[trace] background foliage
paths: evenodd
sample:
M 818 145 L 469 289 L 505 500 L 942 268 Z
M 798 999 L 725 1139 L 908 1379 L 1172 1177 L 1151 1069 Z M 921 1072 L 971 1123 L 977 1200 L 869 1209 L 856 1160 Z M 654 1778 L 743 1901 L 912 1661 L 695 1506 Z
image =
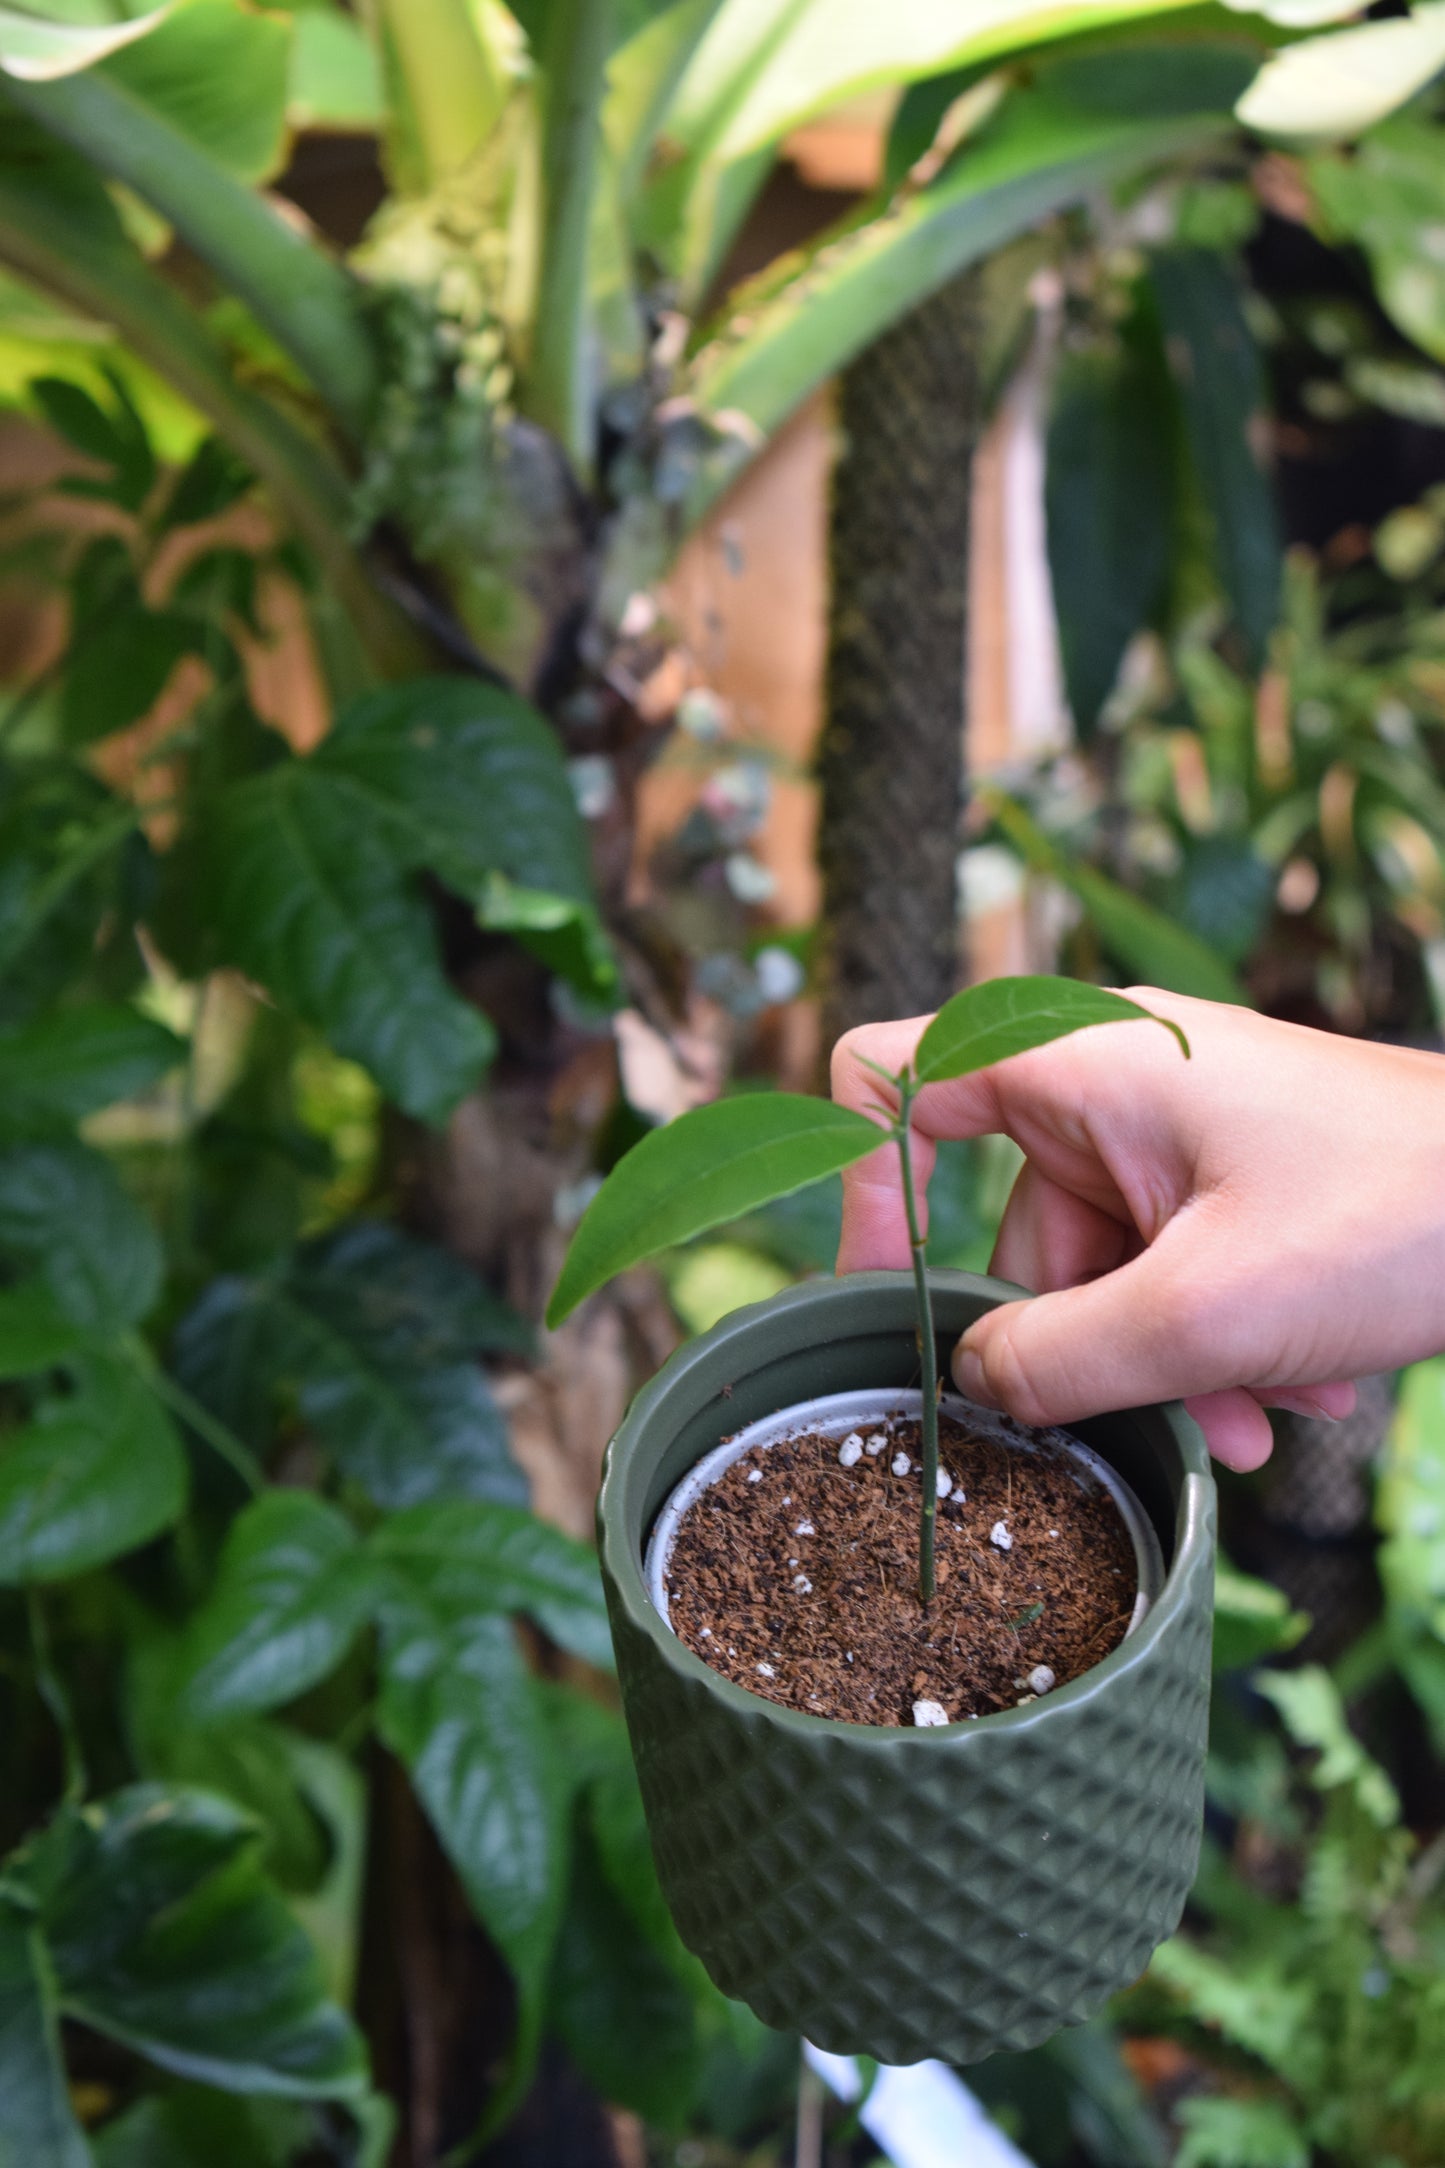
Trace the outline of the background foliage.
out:
M 1281 564 L 1291 505 L 1256 457 L 1264 405 L 1302 429 L 1440 428 L 1443 303 L 1420 232 L 1438 217 L 1438 11 L 1337 32 L 1290 6 L 939 7 L 830 8 L 378 0 L 366 10 L 194 0 L 148 12 L 50 0 L 0 8 L 0 384 L 67 449 L 50 480 L 3 503 L 6 577 L 61 599 L 64 642 L 0 716 L 0 1855 L 0 2164 L 423 2162 L 489 2142 L 526 2099 L 539 2058 L 706 2156 L 782 2144 L 796 2053 L 715 1995 L 675 1939 L 652 1878 L 588 1548 L 533 1516 L 505 1412 L 530 1360 L 564 1222 L 646 1120 L 617 1096 L 569 1128 L 553 1089 L 565 1063 L 606 1047 L 621 1001 L 671 1027 L 695 972 L 747 1036 L 788 953 L 745 906 L 704 950 L 627 902 L 631 794 L 652 746 L 635 698 L 668 636 L 638 603 L 684 535 L 799 400 L 948 278 L 987 257 L 995 389 L 1027 340 L 1040 267 L 1060 282 L 1047 489 L 1056 592 L 1081 753 L 992 803 L 1000 839 L 1078 907 L 1073 962 L 1400 1032 L 1435 1028 L 1440 1000 L 1438 475 L 1368 511 L 1349 561 Z M 1260 1669 L 1303 1625 L 1262 1583 L 1223 1582 L 1214 1839 L 1195 1922 L 1113 2020 L 977 2080 L 1041 2162 L 1425 2163 L 1441 2149 L 1438 1856 L 1422 1778 L 1442 1744 L 1439 1378 L 1412 1375 L 1379 1492 L 1383 1609 L 1344 1669 Z M 790 127 L 880 87 L 900 91 L 881 191 L 740 290 L 727 260 Z M 776 1204 L 664 1264 L 683 1325 L 833 1255 L 835 1194 Z M 446 1245 L 435 1136 L 482 1105 L 507 1165 L 542 1160 L 544 1205 L 505 1272 L 484 1245 Z M 386 195 L 346 260 L 282 203 L 297 131 L 374 131 Z M 695 692 L 678 734 L 726 777 L 673 848 L 676 895 L 745 847 L 758 777 Z M 994 1148 L 944 1158 L 931 1243 L 936 1259 L 983 1264 L 1011 1166 Z M 1346 288 L 1283 293 L 1260 257 L 1259 202 L 1288 193 Z M 266 705 L 261 664 L 285 612 L 306 625 L 324 677 L 324 733 Z

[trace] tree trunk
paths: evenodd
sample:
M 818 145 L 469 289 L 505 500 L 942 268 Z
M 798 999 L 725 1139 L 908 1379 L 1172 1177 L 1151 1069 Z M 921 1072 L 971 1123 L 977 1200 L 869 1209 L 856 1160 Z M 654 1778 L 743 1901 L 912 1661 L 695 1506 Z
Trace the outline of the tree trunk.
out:
M 857 1023 L 932 1010 L 957 984 L 956 864 L 963 793 L 967 576 L 971 462 L 981 420 L 977 364 L 979 287 L 971 272 L 950 284 L 875 343 L 842 377 L 840 401 L 841 444 L 834 478 L 830 536 L 831 584 L 826 723 L 819 761 L 822 792 L 820 851 L 827 941 L 824 1019 L 828 1042 Z

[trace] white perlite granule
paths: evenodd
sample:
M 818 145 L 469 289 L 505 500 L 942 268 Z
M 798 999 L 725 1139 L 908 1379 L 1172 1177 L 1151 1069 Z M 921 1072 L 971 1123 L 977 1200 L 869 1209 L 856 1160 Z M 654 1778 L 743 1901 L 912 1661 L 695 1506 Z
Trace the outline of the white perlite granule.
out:
M 762 1475 L 763 1471 L 759 1469 L 752 1469 L 747 1476 L 748 1483 L 756 1483 L 762 1480 Z
M 911 1465 L 910 1459 L 906 1453 L 900 1452 L 894 1456 L 891 1465 L 892 1473 L 896 1476 L 903 1476 L 909 1473 Z
M 794 1576 L 793 1585 L 795 1590 L 801 1594 L 812 1593 L 812 1583 L 806 1576 L 800 1573 Z
M 949 1472 L 940 1467 L 937 1472 L 936 1479 L 936 1489 L 937 1497 L 941 1500 L 949 1495 L 953 1487 L 953 1479 Z
M 875 1457 L 883 1451 L 887 1443 L 886 1433 L 875 1433 L 867 1440 L 866 1449 L 869 1455 Z
M 845 1438 L 839 1448 L 838 1457 L 840 1464 L 845 1467 L 855 1466 L 863 1455 L 863 1441 L 855 1431 Z
M 1035 1695 L 1044 1695 L 1056 1685 L 1056 1674 L 1049 1666 L 1041 1664 L 1032 1669 L 1027 1678 L 1027 1683 Z
M 815 1526 L 809 1521 L 805 1520 L 796 1525 L 795 1534 L 799 1537 L 812 1537 L 815 1533 Z
M 1006 1551 L 1011 1550 L 1013 1539 L 1004 1522 L 1001 1520 L 996 1522 L 990 1532 L 990 1540 L 993 1545 L 1001 1550 Z
M 775 1674 L 774 1666 L 765 1662 L 759 1662 L 756 1667 L 758 1674 L 767 1678 L 773 1678 Z
M 916 1727 L 923 1728 L 945 1726 L 950 1722 L 947 1713 L 939 1703 L 930 1699 L 921 1699 L 913 1703 L 912 1708 L 913 1721 Z

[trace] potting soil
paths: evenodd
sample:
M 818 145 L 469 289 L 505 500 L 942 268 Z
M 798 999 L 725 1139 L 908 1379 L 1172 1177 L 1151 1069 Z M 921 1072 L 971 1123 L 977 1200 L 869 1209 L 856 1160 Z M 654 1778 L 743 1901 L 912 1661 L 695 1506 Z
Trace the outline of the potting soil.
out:
M 678 1529 L 667 1573 L 670 1621 L 684 1643 L 716 1670 L 756 1695 L 821 1716 L 886 1727 L 941 1720 L 932 1710 L 915 1719 L 915 1705 L 933 1703 L 953 1723 L 1010 1708 L 1065 1684 L 1103 1659 L 1125 1636 L 1138 1587 L 1134 1547 L 1113 1498 L 1054 1448 L 973 1437 L 953 1423 L 941 1422 L 940 1463 L 952 1480 L 937 1508 L 935 1597 L 926 1612 L 918 1597 L 921 1426 L 915 1418 L 861 1425 L 853 1442 L 812 1433 L 755 1449 L 736 1462 L 687 1510 Z

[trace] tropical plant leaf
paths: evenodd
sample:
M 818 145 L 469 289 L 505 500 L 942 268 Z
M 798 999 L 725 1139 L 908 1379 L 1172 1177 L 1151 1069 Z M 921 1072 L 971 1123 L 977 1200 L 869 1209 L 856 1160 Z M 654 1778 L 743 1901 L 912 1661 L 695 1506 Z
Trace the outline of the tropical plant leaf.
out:
M 529 2069 L 539 2044 L 544 1994 L 565 1892 L 570 1786 L 506 1620 L 451 1607 L 433 1591 L 390 1607 L 383 1627 L 383 1684 L 376 1718 L 380 1735 L 403 1763 L 476 1912 L 504 1955 L 516 1979 L 519 2006 L 516 2066 Z
M 159 1079 L 185 1059 L 186 1044 L 167 1029 L 123 1003 L 90 1003 L 51 1012 L 13 1031 L 0 1031 L 0 1136 L 33 1135 L 69 1127 L 91 1113 L 134 1095 Z
M 49 81 L 86 68 L 128 44 L 149 36 L 170 14 L 173 0 L 167 0 L 167 4 L 127 20 L 93 23 L 46 20 L 30 10 L 0 5 L 0 70 L 22 81 Z
M 1175 2159 L 1175 2168 L 1309 2168 L 1313 2150 L 1306 2130 L 1286 2104 L 1276 2099 L 1246 2098 L 1195 2098 L 1182 2101 L 1176 2115 L 1185 2135 Z
M 1376 1497 L 1376 1515 L 1382 1538 L 1378 1556 L 1392 1650 L 1408 1685 L 1425 1712 L 1436 1741 L 1445 1743 L 1445 1357 L 1412 1366 L 1405 1375 L 1382 1466 Z
M 140 1784 L 83 1809 L 66 1809 L 8 1870 L 36 1905 L 63 2011 L 178 2075 L 232 2091 L 286 2096 L 354 2098 L 365 2091 L 365 2050 L 350 2020 L 324 1997 L 316 1955 L 259 1866 L 255 1823 L 217 1796 Z
M 1166 154 L 1183 150 L 1228 126 L 1228 107 L 1243 83 L 1239 53 L 1193 47 L 1131 54 L 1132 72 L 1109 63 L 1121 86 L 1111 93 L 1108 73 L 1089 75 L 1042 69 L 1034 86 L 1011 92 L 992 121 L 961 148 L 929 186 L 866 210 L 730 299 L 728 323 L 697 351 L 689 388 L 704 416 L 723 417 L 726 442 L 700 472 L 687 509 L 698 517 L 755 449 L 810 392 L 947 279 L 1063 207 Z
M 1357 136 L 1407 102 L 1445 67 L 1445 3 L 1429 0 L 1403 18 L 1363 24 L 1293 44 L 1271 57 L 1237 105 L 1241 123 L 1263 135 L 1313 140 Z
M 1189 1050 L 1185 1035 L 1176 1024 L 1109 990 L 1070 979 L 1043 976 L 993 979 L 963 990 L 940 1010 L 920 1038 L 913 1066 L 920 1084 L 960 1077 L 1093 1025 L 1144 1019 L 1159 1022 L 1176 1037 L 1187 1058 Z
M 287 117 L 292 128 L 379 133 L 386 117 L 386 101 L 376 52 L 362 25 L 336 8 L 300 7 L 295 13 L 288 93 Z
M 91 2155 L 71 2107 L 59 2043 L 59 2030 L 52 1975 L 41 1936 L 31 1916 L 4 1896 L 0 1896 L 0 2117 L 0 2168 L 91 2168 Z
M 108 492 L 127 510 L 139 511 L 155 480 L 157 468 L 148 433 L 121 377 L 109 373 L 114 405 L 108 410 L 79 385 L 66 378 L 44 377 L 32 380 L 27 389 L 51 427 L 86 456 L 114 470 L 113 488 Z
M 526 1330 L 457 1260 L 377 1223 L 359 1223 L 307 1248 L 269 1275 L 215 1281 L 179 1329 L 175 1352 L 177 1373 L 204 1404 L 260 1451 L 273 1439 L 277 1402 L 290 1402 L 338 1463 L 380 1505 L 397 1508 L 431 1498 L 521 1500 L 527 1487 L 507 1454 L 505 1426 L 475 1358 L 483 1348 L 524 1349 Z
M 1243 307 L 1238 283 L 1227 263 L 1213 250 L 1176 247 L 1152 258 L 1150 276 L 1183 411 L 1197 478 L 1212 519 L 1216 554 L 1225 591 L 1256 668 L 1261 664 L 1281 608 L 1282 541 L 1273 488 L 1255 448 L 1265 419 L 1267 392 L 1258 350 Z
M 1327 1672 L 1320 1666 L 1310 1665 L 1291 1671 L 1270 1671 L 1259 1674 L 1254 1685 L 1275 1707 L 1295 1745 L 1318 1752 L 1319 1758 L 1313 1769 L 1313 1781 L 1321 1791 L 1347 1787 L 1363 1811 L 1381 1828 L 1392 1828 L 1399 1822 L 1399 1801 L 1390 1779 L 1350 1731 L 1339 1693 Z
M 1131 640 L 1153 620 L 1166 595 L 1172 559 L 1176 488 L 1175 413 L 1162 357 L 1151 327 L 1138 311 L 1109 341 L 1065 357 L 1055 376 L 1047 445 L 1046 492 L 1048 555 L 1069 704 L 1081 734 L 1093 734 Z
M 1315 156 L 1307 166 L 1309 184 L 1332 237 L 1357 243 L 1368 257 L 1376 298 L 1406 336 L 1437 361 L 1445 360 L 1445 266 L 1420 245 L 1420 233 L 1431 231 L 1445 218 L 1445 185 L 1440 172 L 1438 128 L 1425 116 L 1401 115 L 1370 131 L 1351 156 Z M 1376 360 L 1375 373 L 1389 365 Z
M 1221 1671 L 1243 1668 L 1295 1646 L 1309 1629 L 1309 1616 L 1293 1609 L 1286 1595 L 1272 1584 L 1241 1573 L 1221 1556 L 1216 1559 L 1213 1653 L 1213 1669 Z
M 182 1712 L 201 1722 L 270 1709 L 293 1699 L 330 1673 L 345 1655 L 371 1608 L 377 1585 L 351 1526 L 340 1513 L 309 1492 L 291 1489 L 269 1490 L 242 1511 L 231 1526 L 210 1597 L 194 1615 L 185 1634 L 179 1682 Z
M 1021 805 L 998 790 L 984 789 L 979 793 L 1006 837 L 1032 869 L 1060 882 L 1077 896 L 1109 956 L 1135 980 L 1193 997 L 1249 1006 L 1248 994 L 1210 946 L 1191 931 L 1105 875 L 1060 851 Z
M 200 909 L 225 958 L 258 979 L 323 1033 L 338 1051 L 362 1063 L 405 1111 L 438 1123 L 481 1078 L 494 1052 L 495 1036 L 486 1018 L 452 991 L 441 968 L 431 915 L 397 849 L 395 828 L 311 760 L 290 760 L 225 792 L 202 821 L 197 864 Z
M 182 0 L 145 40 L 125 43 L 104 60 L 102 73 L 200 148 L 220 168 L 245 184 L 265 181 L 278 170 L 286 148 L 286 108 L 293 28 L 285 16 L 254 9 L 235 0 Z
M 202 2160 L 208 2168 L 293 2168 L 315 2133 L 313 2117 L 303 2105 L 283 2100 L 238 2100 L 208 2088 L 177 2086 L 144 2098 L 106 2124 L 94 2144 L 95 2168 L 195 2168 Z
M 615 1167 L 581 1219 L 547 1309 L 547 1325 L 557 1326 L 584 1298 L 623 1269 L 839 1170 L 876 1148 L 882 1140 L 878 1127 L 865 1117 L 824 1100 L 770 1092 L 724 1100 L 693 1110 L 641 1139 Z
M 84 1330 L 65 1314 L 48 1287 L 34 1278 L 0 1289 L 0 1380 L 23 1377 L 59 1364 L 85 1341 Z
M 526 1614 L 564 1649 L 602 1668 L 612 1665 L 611 1645 L 596 1558 L 589 1549 L 521 1508 L 488 1503 L 437 1500 L 391 1514 L 371 1539 L 371 1554 L 388 1578 L 418 1602 L 437 1603 L 463 1617 L 487 1613 Z
M 64 1314 L 79 1326 L 109 1332 L 135 1322 L 149 1313 L 159 1294 L 164 1267 L 160 1245 L 152 1223 L 126 1193 L 108 1161 L 80 1144 L 33 1143 L 0 1150 L 0 1255 L 35 1272 Z
M 186 1501 L 186 1465 L 180 1443 L 165 1412 L 143 1381 L 123 1364 L 95 1359 L 87 1364 L 75 1395 L 43 1401 L 31 1423 L 8 1436 L 0 1450 L 0 1583 L 11 1585 L 53 1581 L 82 1572 L 140 1546 L 176 1520 Z

